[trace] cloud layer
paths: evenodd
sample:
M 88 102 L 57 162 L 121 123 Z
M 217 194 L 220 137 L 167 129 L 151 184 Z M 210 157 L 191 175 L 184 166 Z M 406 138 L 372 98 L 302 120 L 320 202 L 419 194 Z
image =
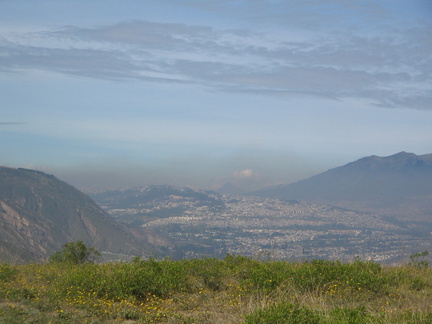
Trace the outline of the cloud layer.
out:
M 30 165 L 61 176 L 78 186 L 121 186 L 165 183 L 213 188 L 226 182 L 244 188 L 257 188 L 266 185 L 297 180 L 367 155 L 390 155 L 402 150 L 422 154 L 430 153 L 432 140 L 432 21 L 432 6 L 429 0 L 327 0 L 231 0 L 209 1 L 196 0 L 134 1 L 104 0 L 58 0 L 22 1 L 0 0 L 0 91 L 3 100 L 0 108 L 1 164 L 13 166 Z
M 103 79 L 142 80 L 156 82 L 171 82 L 198 85 L 214 91 L 246 92 L 282 96 L 301 95 L 339 99 L 357 98 L 382 107 L 422 109 L 432 109 L 432 56 L 431 24 L 419 23 L 402 26 L 391 22 L 392 16 L 382 7 L 373 6 L 365 7 L 335 2 L 335 6 L 313 6 L 297 2 L 291 11 L 279 2 L 274 3 L 273 11 L 265 10 L 259 15 L 259 3 L 226 1 L 219 4 L 200 4 L 194 1 L 183 1 L 183 4 L 220 14 L 230 4 L 237 11 L 247 5 L 252 6 L 253 18 L 245 14 L 244 19 L 256 19 L 256 24 L 252 27 L 225 28 L 181 22 L 174 23 L 134 20 L 93 27 L 61 27 L 56 30 L 44 30 L 28 32 L 5 32 L 0 34 L 0 71 L 19 71 L 33 69 Z M 381 23 L 373 20 L 369 29 L 351 22 L 353 11 L 364 18 L 377 16 L 377 12 L 382 14 Z M 341 19 L 336 27 L 333 21 L 337 17 Z M 281 14 L 275 11 L 280 6 Z M 266 25 L 263 21 L 272 22 Z

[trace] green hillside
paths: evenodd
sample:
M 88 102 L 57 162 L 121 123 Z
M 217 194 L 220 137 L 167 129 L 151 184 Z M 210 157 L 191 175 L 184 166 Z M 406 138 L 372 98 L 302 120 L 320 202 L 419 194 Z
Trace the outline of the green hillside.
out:
M 335 261 L 319 261 L 292 263 L 283 261 L 260 261 L 239 256 L 228 255 L 222 260 L 213 259 L 167 260 L 143 260 L 136 258 L 132 262 L 72 265 L 65 263 L 18 265 L 0 264 L 0 322 L 5 323 L 390 323 L 432 323 L 432 273 L 430 268 L 419 259 L 413 258 L 411 264 L 395 267 L 382 266 L 376 263 L 357 260 L 348 264 Z

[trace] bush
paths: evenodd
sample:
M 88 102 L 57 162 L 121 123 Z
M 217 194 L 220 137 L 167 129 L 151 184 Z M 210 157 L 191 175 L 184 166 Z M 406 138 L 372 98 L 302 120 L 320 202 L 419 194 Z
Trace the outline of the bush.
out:
M 92 247 L 87 247 L 81 240 L 76 242 L 72 242 L 64 244 L 62 251 L 55 253 L 50 259 L 51 262 L 61 262 L 65 263 L 74 264 L 93 263 L 101 256 L 100 252 L 96 250 Z
M 429 266 L 429 262 L 425 259 L 428 257 L 429 253 L 426 249 L 425 251 L 416 253 L 411 255 L 409 265 L 414 267 L 421 268 L 426 268 Z
M 150 259 L 149 261 L 142 260 L 138 260 L 128 263 L 115 263 L 98 265 L 94 264 L 88 264 L 67 268 L 57 282 L 58 288 L 65 295 L 71 295 L 92 294 L 96 297 L 100 298 L 104 298 L 115 301 L 126 300 L 144 300 L 150 296 L 165 297 L 177 292 L 185 291 L 189 290 L 188 279 L 183 269 L 178 262 Z
M 271 262 L 264 261 L 258 262 L 257 260 L 255 264 L 250 264 L 242 274 L 243 280 L 243 285 L 252 287 L 255 289 L 262 290 L 268 293 L 278 288 L 283 283 L 291 280 L 293 276 L 293 272 L 291 264 L 287 262 L 279 262 L 275 261 Z
M 7 281 L 11 279 L 16 275 L 17 271 L 16 269 L 7 264 L 0 263 L 0 281 L 6 282 Z
M 195 283 L 195 286 L 201 286 L 206 288 L 212 291 L 219 291 L 223 289 L 225 285 L 223 280 L 227 277 L 228 273 L 227 270 L 226 263 L 220 260 L 213 258 L 207 258 L 203 259 L 187 260 L 185 263 L 188 269 L 187 271 L 189 275 L 191 281 Z
M 375 294 L 387 294 L 389 285 L 389 278 L 382 273 L 382 268 L 378 263 L 372 262 L 365 262 L 358 260 L 352 263 L 343 263 L 339 261 L 329 261 L 317 260 L 310 263 L 305 263 L 296 268 L 292 275 L 294 286 L 304 292 L 321 291 L 327 290 L 329 286 L 336 285 L 340 287 L 344 287 L 352 291 L 357 291 L 366 290 Z
M 358 260 L 352 263 L 344 263 L 337 261 L 330 261 L 316 260 L 311 262 L 297 263 L 291 263 L 282 261 L 262 262 L 249 263 L 239 275 L 242 281 L 243 287 L 250 287 L 254 289 L 262 290 L 266 293 L 289 286 L 299 290 L 304 293 L 316 292 L 320 293 L 328 291 L 330 287 L 334 287 L 343 288 L 347 291 L 354 292 L 356 291 L 361 292 L 366 291 L 373 294 L 387 294 L 390 282 L 389 277 L 383 274 L 381 266 L 377 263 L 373 262 L 365 262 Z

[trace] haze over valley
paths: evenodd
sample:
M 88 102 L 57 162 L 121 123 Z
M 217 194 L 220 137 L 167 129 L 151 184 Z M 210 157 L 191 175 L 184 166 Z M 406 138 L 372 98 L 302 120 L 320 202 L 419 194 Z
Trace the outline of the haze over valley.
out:
M 388 157 L 370 156 L 293 184 L 275 187 L 241 196 L 167 185 L 155 185 L 119 190 L 112 190 L 90 194 L 94 201 L 74 188 L 52 176 L 39 171 L 24 169 L 0 168 L 0 194 L 2 235 L 0 242 L 0 259 L 22 262 L 42 260 L 70 241 L 81 240 L 100 249 L 106 260 L 129 260 L 135 256 L 179 259 L 183 258 L 224 257 L 227 253 L 252 257 L 291 260 L 306 260 L 319 259 L 351 261 L 357 258 L 386 263 L 403 263 L 412 254 L 431 248 L 432 218 L 432 154 L 419 156 L 412 153 L 401 152 Z
M 222 257 L 227 253 L 246 255 L 253 257 L 266 257 L 296 260 L 325 259 L 352 260 L 356 257 L 382 262 L 401 262 L 420 248 L 426 250 L 431 248 L 432 216 L 432 155 L 417 156 L 411 153 L 402 152 L 388 157 L 367 157 L 293 184 L 271 188 L 245 196 L 234 195 L 169 186 L 150 186 L 118 191 L 109 191 L 92 195 L 102 208 L 118 220 L 131 225 L 150 229 L 170 239 L 174 243 L 166 252 L 176 258 L 212 256 Z

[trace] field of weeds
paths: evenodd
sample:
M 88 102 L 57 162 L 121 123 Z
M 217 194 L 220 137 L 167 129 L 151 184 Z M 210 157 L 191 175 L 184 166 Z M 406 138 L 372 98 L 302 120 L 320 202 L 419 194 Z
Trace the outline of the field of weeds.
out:
M 81 264 L 55 263 L 20 265 L 0 264 L 0 323 L 241 323 L 427 323 L 432 323 L 432 273 L 428 265 L 420 264 L 392 267 L 359 260 L 349 263 L 333 261 L 292 262 L 280 261 L 260 261 L 240 256 L 228 255 L 221 260 L 211 258 L 174 261 L 153 259 L 147 260 L 136 259 L 131 262 L 96 264 Z

